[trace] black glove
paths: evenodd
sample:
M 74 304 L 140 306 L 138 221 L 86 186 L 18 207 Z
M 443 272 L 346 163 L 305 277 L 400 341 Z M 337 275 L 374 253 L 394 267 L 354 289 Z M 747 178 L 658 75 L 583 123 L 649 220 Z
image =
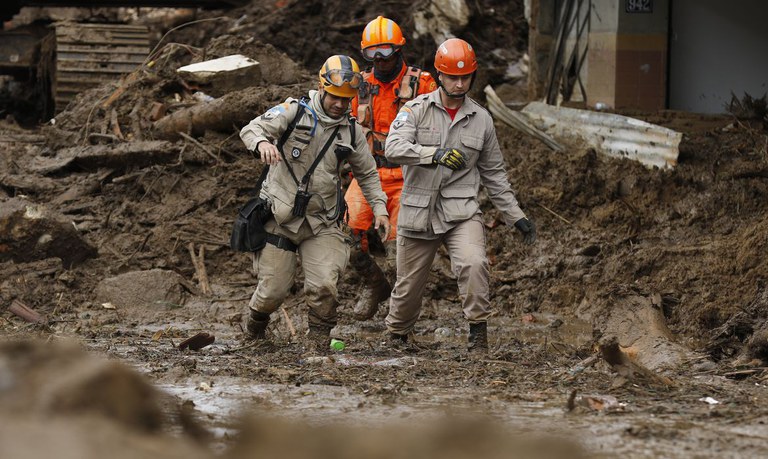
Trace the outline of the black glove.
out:
M 524 238 L 523 242 L 527 245 L 530 245 L 534 243 L 536 239 L 536 230 L 534 225 L 531 221 L 526 218 L 523 218 L 515 222 L 514 226 L 523 234 Z
M 434 154 L 432 163 L 444 166 L 452 170 L 457 170 L 466 168 L 466 157 L 464 153 L 457 149 L 453 148 L 439 148 Z

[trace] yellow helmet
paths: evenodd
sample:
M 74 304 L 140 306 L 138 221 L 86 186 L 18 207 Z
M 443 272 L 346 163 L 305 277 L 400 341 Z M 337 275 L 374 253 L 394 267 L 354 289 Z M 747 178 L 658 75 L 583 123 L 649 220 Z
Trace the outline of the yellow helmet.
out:
M 338 97 L 349 98 L 355 97 L 363 80 L 358 64 L 351 57 L 344 55 L 334 55 L 327 59 L 319 71 L 319 77 L 320 87 L 329 93 Z

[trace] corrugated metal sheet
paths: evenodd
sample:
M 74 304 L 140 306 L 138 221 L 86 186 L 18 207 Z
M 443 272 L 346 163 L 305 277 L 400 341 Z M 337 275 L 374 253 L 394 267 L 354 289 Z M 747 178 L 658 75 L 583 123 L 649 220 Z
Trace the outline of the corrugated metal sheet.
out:
M 531 102 L 521 112 L 539 129 L 557 138 L 568 139 L 581 139 L 601 153 L 610 156 L 635 160 L 649 167 L 672 168 L 676 166 L 682 134 L 672 130 L 633 118 L 614 114 L 552 106 L 539 102 Z

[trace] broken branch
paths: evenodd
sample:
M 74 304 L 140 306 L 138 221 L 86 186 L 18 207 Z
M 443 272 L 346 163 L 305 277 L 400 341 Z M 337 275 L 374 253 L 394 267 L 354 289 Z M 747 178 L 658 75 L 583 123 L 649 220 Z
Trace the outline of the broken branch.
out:
M 293 324 L 292 321 L 286 311 L 285 308 L 281 308 L 281 310 L 287 323 L 290 332 L 292 337 L 296 335 L 296 332 Z
M 537 202 L 536 204 L 538 205 L 559 219 L 567 224 L 572 224 L 572 222 L 558 214 L 552 210 L 542 204 Z
M 608 337 L 601 342 L 599 346 L 601 356 L 620 376 L 636 383 L 656 384 L 666 387 L 673 386 L 673 382 L 668 378 L 652 371 L 635 361 L 624 352 L 621 348 L 618 341 L 615 337 Z
M 195 255 L 194 243 L 189 242 L 188 249 L 195 269 L 196 275 L 200 285 L 200 290 L 203 295 L 207 295 L 211 293 L 211 291 L 204 262 L 204 245 L 200 245 L 199 255 Z
M 124 135 L 122 133 L 118 120 L 117 111 L 113 108 L 110 113 L 110 122 L 114 136 L 121 140 L 124 139 Z
M 182 132 L 178 132 L 178 135 L 191 142 L 194 144 L 215 160 L 218 162 L 222 161 L 217 156 L 201 143 L 189 135 Z
M 506 106 L 497 95 L 491 86 L 487 85 L 484 90 L 488 103 L 488 107 L 492 114 L 507 124 L 519 130 L 540 140 L 551 149 L 560 152 L 565 149 L 555 140 L 547 134 L 539 130 L 527 121 L 524 116 Z
M 9 311 L 27 321 L 28 322 L 36 324 L 47 324 L 47 319 L 39 313 L 28 306 L 19 300 L 15 298 L 12 302 L 8 309 Z

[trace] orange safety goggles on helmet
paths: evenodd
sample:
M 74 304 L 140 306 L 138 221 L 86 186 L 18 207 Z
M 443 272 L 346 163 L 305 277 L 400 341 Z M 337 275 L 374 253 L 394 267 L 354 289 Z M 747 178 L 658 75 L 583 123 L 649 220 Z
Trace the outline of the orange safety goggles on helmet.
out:
M 363 80 L 361 73 L 342 69 L 331 69 L 321 75 L 325 80 L 327 82 L 337 87 L 341 87 L 347 84 L 354 89 L 358 89 L 360 86 Z
M 401 47 L 390 44 L 384 44 L 380 45 L 372 46 L 362 49 L 362 54 L 364 58 L 368 61 L 372 61 L 377 58 L 387 59 L 394 55 Z

